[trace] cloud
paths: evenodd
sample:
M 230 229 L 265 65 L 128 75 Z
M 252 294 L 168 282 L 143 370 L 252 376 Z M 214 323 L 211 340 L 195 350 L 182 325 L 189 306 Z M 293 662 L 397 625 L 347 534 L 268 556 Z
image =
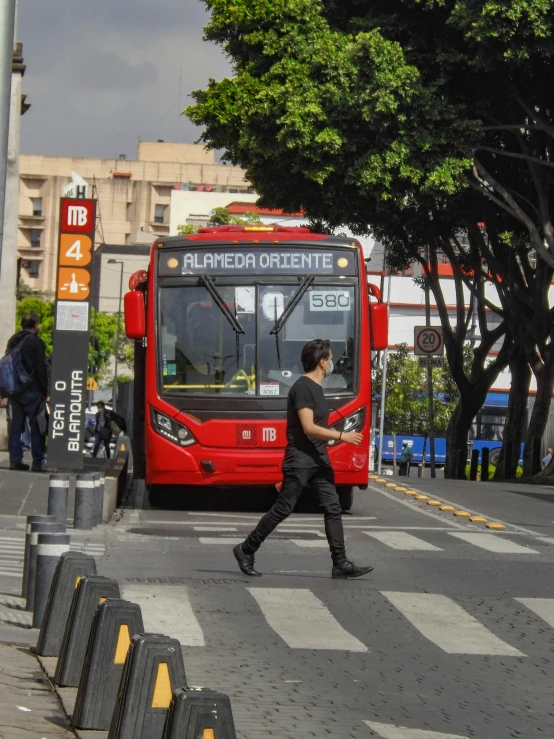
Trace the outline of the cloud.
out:
M 194 89 L 205 87 L 210 76 L 219 79 L 230 74 L 229 64 L 219 48 L 202 40 L 203 28 L 208 19 L 203 2 L 193 0 L 97 0 L 93 3 L 81 0 L 25 0 L 20 3 L 18 37 L 23 43 L 27 71 L 22 85 L 32 107 L 22 120 L 22 152 L 58 155 L 112 157 L 120 153 L 135 156 L 137 138 L 192 142 L 198 138 L 199 130 L 179 113 L 190 101 L 189 93 Z

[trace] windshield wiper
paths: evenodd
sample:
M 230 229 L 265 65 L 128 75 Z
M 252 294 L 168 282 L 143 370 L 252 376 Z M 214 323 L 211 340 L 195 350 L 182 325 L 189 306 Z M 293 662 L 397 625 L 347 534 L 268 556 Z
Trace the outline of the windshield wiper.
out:
M 204 276 L 200 276 L 200 281 L 207 289 L 214 301 L 230 323 L 234 331 L 238 334 L 244 334 L 245 332 L 241 324 L 235 315 L 230 311 L 223 298 L 217 289 L 211 277 L 202 275 Z
M 279 333 L 290 316 L 308 289 L 315 280 L 315 276 L 306 276 L 286 306 L 283 312 L 271 330 L 270 335 Z

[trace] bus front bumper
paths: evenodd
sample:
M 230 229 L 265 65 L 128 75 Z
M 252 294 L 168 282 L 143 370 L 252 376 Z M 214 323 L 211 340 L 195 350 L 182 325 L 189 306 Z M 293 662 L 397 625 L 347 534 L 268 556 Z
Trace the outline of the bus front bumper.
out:
M 239 449 L 206 448 L 198 444 L 185 448 L 179 447 L 148 430 L 146 436 L 146 484 L 152 485 L 252 486 L 275 485 L 283 479 L 281 467 L 284 450 L 252 449 L 245 450 Z M 337 485 L 352 486 L 367 485 L 368 480 L 367 461 L 367 452 L 361 451 L 355 456 L 350 452 L 346 455 L 341 448 L 341 454 L 330 453 Z

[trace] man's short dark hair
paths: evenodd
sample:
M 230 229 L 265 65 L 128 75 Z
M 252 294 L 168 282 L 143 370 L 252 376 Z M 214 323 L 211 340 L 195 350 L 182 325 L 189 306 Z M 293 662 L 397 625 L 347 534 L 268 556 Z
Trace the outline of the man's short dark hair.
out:
M 316 339 L 309 342 L 303 347 L 301 354 L 301 360 L 303 368 L 305 372 L 310 372 L 314 370 L 322 359 L 328 359 L 331 353 L 331 342 L 327 340 Z
M 105 403 L 102 401 L 98 401 L 97 406 L 97 408 L 103 408 L 105 407 Z
M 31 330 L 39 326 L 39 320 L 37 315 L 32 313 L 28 314 L 24 315 L 21 321 L 21 325 L 23 330 Z

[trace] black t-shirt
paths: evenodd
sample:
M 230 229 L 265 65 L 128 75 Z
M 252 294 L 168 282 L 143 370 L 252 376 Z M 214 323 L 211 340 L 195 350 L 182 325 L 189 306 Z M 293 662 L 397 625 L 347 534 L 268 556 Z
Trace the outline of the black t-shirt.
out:
M 316 439 L 304 433 L 299 416 L 298 411 L 303 408 L 313 409 L 314 424 L 328 429 L 329 408 L 321 385 L 306 376 L 302 376 L 294 384 L 289 391 L 287 405 L 287 444 L 283 465 L 303 468 L 330 464 L 327 451 L 327 441 Z

